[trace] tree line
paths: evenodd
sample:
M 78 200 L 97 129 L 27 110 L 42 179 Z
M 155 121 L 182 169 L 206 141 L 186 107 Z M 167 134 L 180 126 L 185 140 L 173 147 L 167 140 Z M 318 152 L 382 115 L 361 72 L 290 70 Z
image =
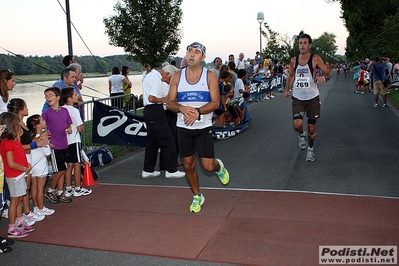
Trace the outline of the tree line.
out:
M 183 14 L 181 6 L 183 0 L 177 0 L 161 1 L 157 0 L 153 1 L 122 0 L 116 2 L 113 9 L 115 14 L 103 19 L 106 30 L 105 31 L 108 36 L 109 44 L 118 47 L 123 47 L 128 57 L 142 64 L 148 63 L 152 66 L 158 66 L 168 59 L 169 55 L 175 55 L 180 45 L 183 33 L 180 25 Z
M 20 55 L 0 54 L 0 67 L 10 69 L 17 75 L 29 75 L 52 74 L 59 74 L 65 67 L 62 62 L 63 59 L 63 55 L 52 56 L 28 56 Z M 105 74 L 109 73 L 114 66 L 118 66 L 120 68 L 125 65 L 129 67 L 130 71 L 143 71 L 143 66 L 134 61 L 129 61 L 126 55 L 113 55 L 104 57 L 94 56 L 74 56 L 77 62 L 82 65 L 82 69 L 84 73 L 98 73 Z
M 374 58 L 378 56 L 385 56 L 397 59 L 399 58 L 399 0 L 382 0 L 378 1 L 370 0 L 325 0 L 328 2 L 340 2 L 342 11 L 342 18 L 349 33 L 347 40 L 346 55 L 350 60 L 360 60 L 366 58 Z
M 110 44 L 116 46 L 124 48 L 128 56 L 143 64 L 147 62 L 153 65 L 157 65 L 164 61 L 170 55 L 174 55 L 178 48 L 182 37 L 181 23 L 182 15 L 181 4 L 183 0 L 160 1 L 146 2 L 148 1 L 121 0 L 114 7 L 115 14 L 103 20 Z M 399 0 L 324 0 L 328 3 L 337 2 L 341 4 L 342 15 L 341 17 L 349 33 L 345 56 L 336 55 L 337 48 L 334 33 L 325 32 L 318 38 L 314 39 L 311 52 L 317 53 L 326 61 L 334 62 L 353 61 L 380 56 L 387 56 L 391 58 L 399 58 Z M 302 31 L 297 35 L 292 36 L 281 36 L 264 23 L 266 30 L 261 32 L 267 43 L 266 47 L 260 51 L 263 58 L 279 59 L 285 61 L 289 61 L 291 57 L 299 54 L 298 41 L 294 36 L 299 36 Z M 175 14 L 167 17 L 163 14 Z
M 266 40 L 266 44 L 265 48 L 261 52 L 262 59 L 263 58 L 277 59 L 286 63 L 290 62 L 291 58 L 299 54 L 298 41 L 299 36 L 305 33 L 303 30 L 293 37 L 286 35 L 281 35 L 277 32 L 273 31 L 265 22 L 264 26 L 266 30 L 261 32 L 263 36 Z M 336 35 L 332 33 L 324 32 L 322 35 L 316 38 L 312 36 L 313 43 L 312 41 L 311 53 L 316 53 L 320 55 L 324 62 L 328 62 L 333 63 L 342 62 L 346 61 L 346 57 L 342 55 L 337 55 L 336 52 L 338 48 L 336 44 Z
M 345 56 L 336 55 L 337 48 L 335 38 L 337 37 L 332 33 L 325 32 L 319 37 L 313 39 L 312 49 L 311 53 L 317 53 L 322 57 L 323 61 L 336 62 L 351 61 L 349 62 L 359 61 L 368 58 L 374 58 L 378 56 L 385 56 L 390 58 L 399 59 L 399 0 L 324 0 L 328 3 L 338 2 L 341 6 L 342 13 L 341 17 L 345 26 L 349 33 L 346 43 L 346 48 Z M 267 30 L 262 30 L 262 35 L 266 40 L 266 46 L 261 52 L 263 58 L 280 59 L 287 62 L 294 56 L 299 54 L 298 45 L 298 39 L 293 38 L 298 36 L 304 32 L 303 30 L 297 35 L 292 36 L 282 35 L 272 30 L 265 22 L 263 27 Z

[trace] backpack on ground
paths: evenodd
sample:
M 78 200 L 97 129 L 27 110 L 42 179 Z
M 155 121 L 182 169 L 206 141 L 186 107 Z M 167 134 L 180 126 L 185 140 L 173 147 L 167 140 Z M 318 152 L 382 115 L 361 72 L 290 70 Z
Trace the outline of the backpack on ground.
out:
M 95 167 L 96 166 L 103 166 L 108 163 L 109 163 L 113 160 L 113 156 L 111 150 L 107 147 L 103 147 L 92 152 L 87 155 L 89 159 L 91 166 Z

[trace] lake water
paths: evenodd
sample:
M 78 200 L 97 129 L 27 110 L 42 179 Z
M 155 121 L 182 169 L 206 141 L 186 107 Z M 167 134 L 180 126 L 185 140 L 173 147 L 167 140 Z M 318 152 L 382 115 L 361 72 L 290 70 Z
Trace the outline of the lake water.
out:
M 29 116 L 35 114 L 41 114 L 42 107 L 45 101 L 44 96 L 44 90 L 52 85 L 56 81 L 46 81 L 44 82 L 31 83 L 23 84 L 17 84 L 15 88 L 10 93 L 10 99 L 15 98 L 20 98 L 24 100 L 27 104 L 29 111 Z M 84 85 L 81 91 L 84 101 L 92 100 L 92 98 L 98 99 L 99 98 L 105 98 L 109 97 L 108 81 L 108 77 L 101 77 L 97 78 L 84 78 Z M 142 84 L 141 75 L 129 75 L 129 78 L 132 83 L 132 88 L 131 90 L 134 95 L 142 95 Z

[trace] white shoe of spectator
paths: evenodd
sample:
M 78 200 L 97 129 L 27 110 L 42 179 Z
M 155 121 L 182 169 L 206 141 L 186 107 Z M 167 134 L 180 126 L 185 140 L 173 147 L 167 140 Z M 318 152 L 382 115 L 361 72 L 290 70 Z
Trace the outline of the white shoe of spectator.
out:
M 144 179 L 148 179 L 153 177 L 157 177 L 160 176 L 161 172 L 160 174 L 160 171 L 149 172 L 143 171 L 142 172 L 142 178 Z
M 170 179 L 176 179 L 185 177 L 185 172 L 178 171 L 171 173 L 167 171 L 165 173 L 165 178 Z

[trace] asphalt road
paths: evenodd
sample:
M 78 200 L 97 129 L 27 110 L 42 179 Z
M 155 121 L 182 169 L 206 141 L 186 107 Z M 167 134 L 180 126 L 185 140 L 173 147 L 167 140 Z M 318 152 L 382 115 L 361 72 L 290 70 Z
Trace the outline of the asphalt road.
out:
M 288 190 L 395 197 L 399 197 L 399 185 L 397 160 L 399 155 L 399 120 L 398 111 L 390 105 L 390 108 L 373 108 L 373 93 L 354 94 L 354 81 L 350 78 L 339 77 L 331 79 L 328 85 L 320 84 L 320 99 L 322 103 L 321 117 L 317 122 L 317 135 L 314 148 L 315 162 L 305 162 L 306 151 L 299 149 L 297 136 L 292 127 L 291 98 L 284 98 L 283 93 L 276 93 L 276 98 L 250 104 L 249 109 L 252 121 L 246 131 L 227 140 L 215 141 L 216 157 L 221 158 L 230 173 L 230 184 L 223 188 L 214 174 L 205 172 L 197 165 L 201 187 L 218 187 L 222 189 L 255 189 Z M 101 182 L 108 183 L 169 186 L 187 186 L 186 179 L 168 180 L 160 177 L 148 180 L 140 179 L 143 162 L 144 150 L 140 150 L 119 162 L 97 169 Z
M 315 162 L 305 162 L 306 151 L 300 150 L 297 137 L 292 127 L 291 100 L 283 97 L 283 93 L 276 93 L 275 99 L 249 104 L 249 110 L 253 120 L 248 129 L 241 134 L 227 140 L 215 141 L 216 156 L 222 159 L 230 174 L 230 184 L 223 188 L 215 174 L 205 172 L 198 166 L 201 187 L 210 187 L 223 189 L 286 190 L 391 197 L 399 197 L 398 159 L 399 153 L 399 119 L 398 112 L 391 104 L 389 108 L 373 108 L 373 93 L 362 94 L 354 94 L 354 81 L 349 77 L 345 79 L 342 75 L 339 79 L 333 78 L 328 85 L 321 84 L 320 91 L 322 106 L 321 118 L 317 122 L 317 137 L 315 141 Z M 115 265 L 218 265 L 218 264 L 127 254 L 123 254 L 22 242 L 18 242 L 14 245 L 15 251 L 0 256 L 1 265 Z M 97 169 L 100 183 L 106 183 L 132 185 L 175 186 L 188 187 L 186 179 L 168 180 L 162 177 L 144 180 L 140 177 L 144 158 L 144 149 Z M 1 227 L 6 226 L 6 220 L 2 218 Z

